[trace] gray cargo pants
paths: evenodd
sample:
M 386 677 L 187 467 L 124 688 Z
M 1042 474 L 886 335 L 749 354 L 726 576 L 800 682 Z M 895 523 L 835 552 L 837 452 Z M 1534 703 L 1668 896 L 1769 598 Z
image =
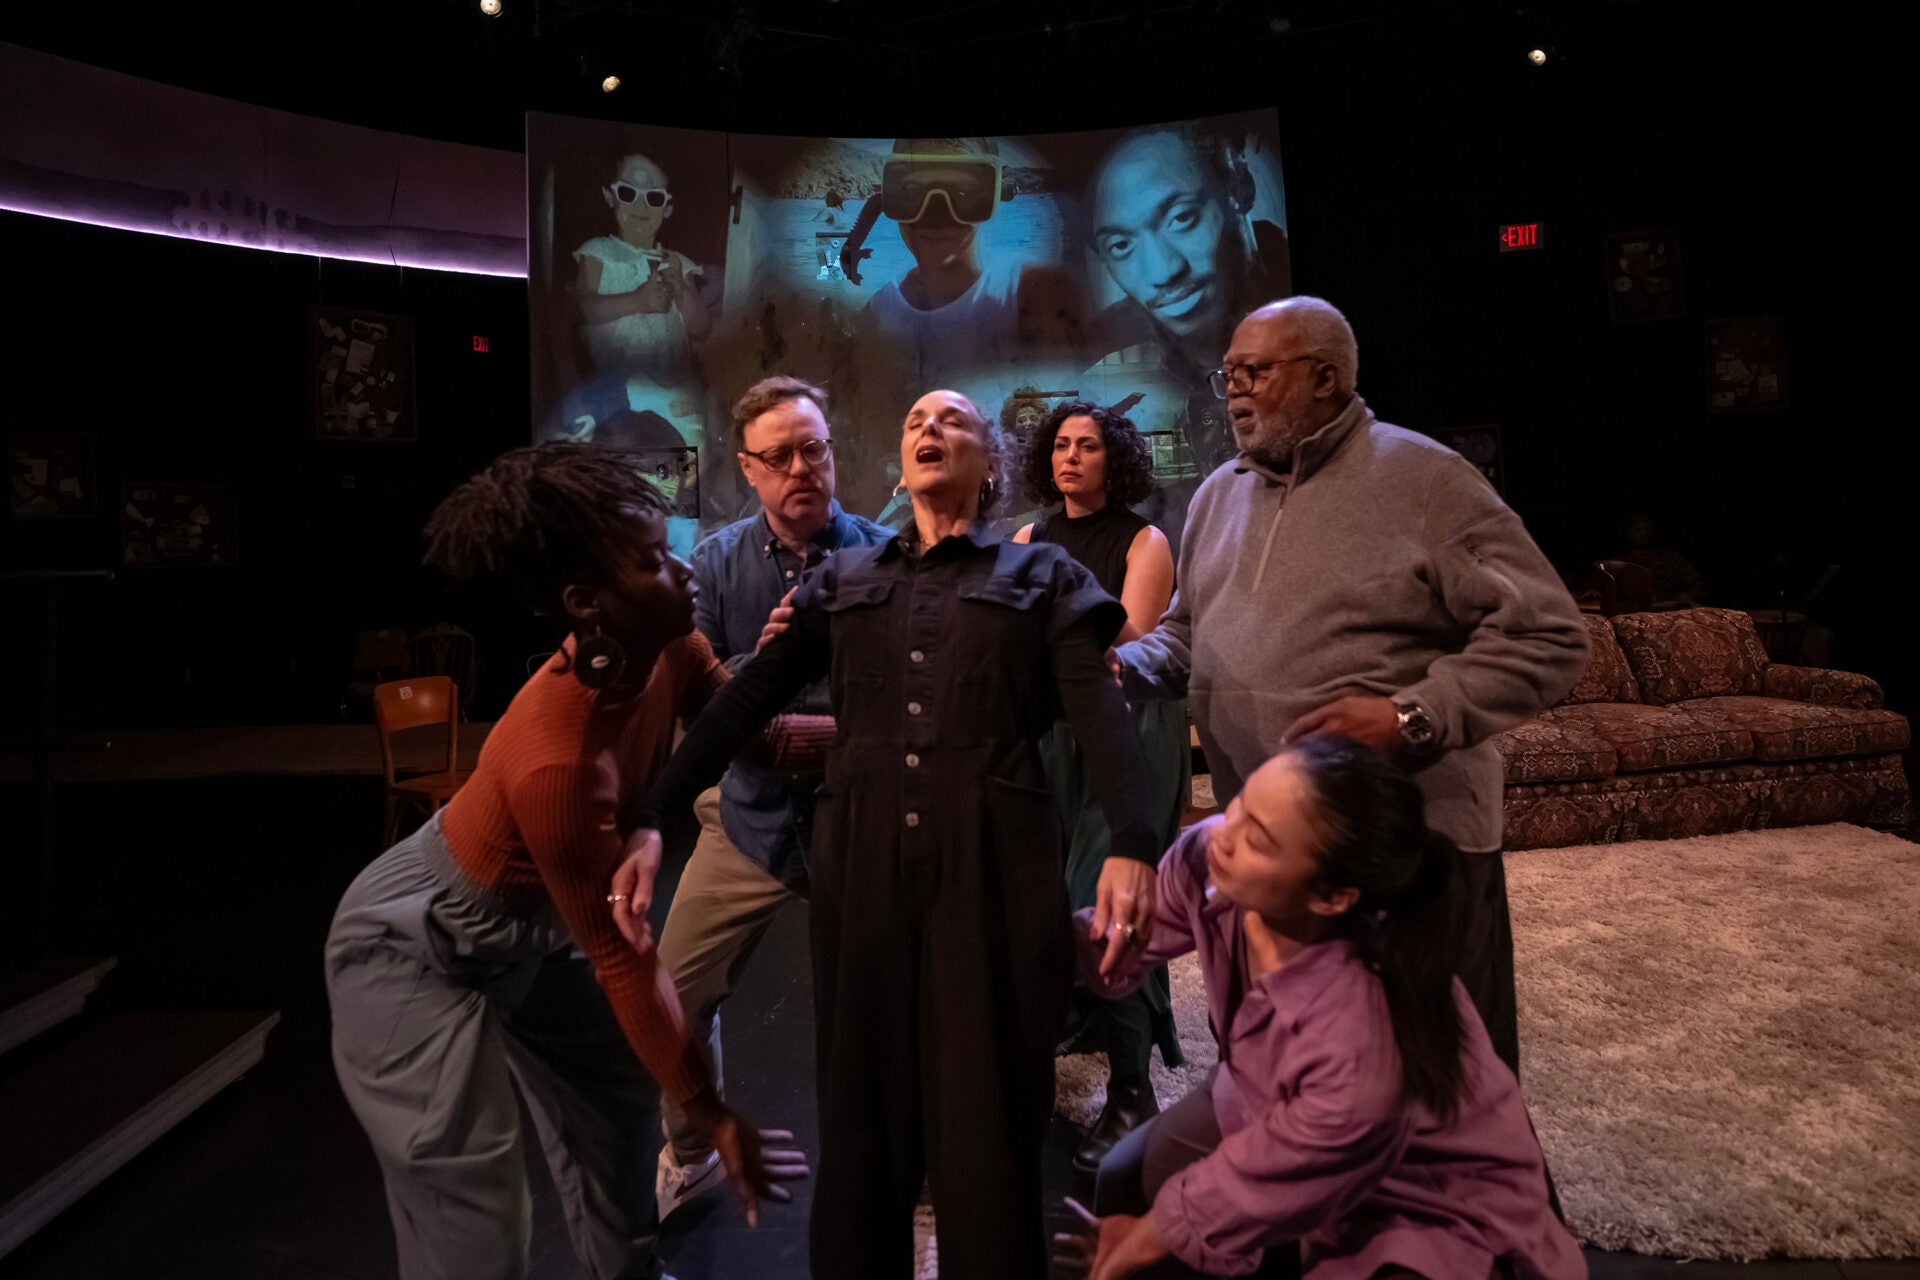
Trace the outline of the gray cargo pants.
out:
M 346 891 L 324 950 L 336 1071 L 347 1100 L 367 1133 L 383 1172 L 403 1280 L 517 1280 L 527 1274 L 531 1203 L 517 1094 L 533 1117 L 585 1274 L 597 1280 L 653 1280 L 660 1275 L 651 1171 L 658 1144 L 658 1088 L 640 1067 L 588 965 L 551 909 L 533 916 L 513 914 L 484 899 L 452 861 L 436 817 L 368 866 Z

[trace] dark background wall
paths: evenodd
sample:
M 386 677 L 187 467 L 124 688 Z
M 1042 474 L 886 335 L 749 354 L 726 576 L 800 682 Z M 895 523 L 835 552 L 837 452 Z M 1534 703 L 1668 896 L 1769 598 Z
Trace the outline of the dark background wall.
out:
M 1121 124 L 1272 104 L 1280 111 L 1297 288 L 1340 304 L 1361 337 L 1361 389 L 1382 418 L 1421 430 L 1494 421 L 1504 426 L 1510 498 L 1554 560 L 1570 571 L 1617 547 L 1620 515 L 1646 508 L 1713 583 L 1712 602 L 1747 608 L 1807 588 L 1828 563 L 1845 567 L 1815 612 L 1835 633 L 1834 663 L 1881 678 L 1895 706 L 1914 709 L 1915 685 L 1895 621 L 1912 578 L 1903 440 L 1858 362 L 1874 319 L 1848 296 L 1898 264 L 1829 230 L 1872 182 L 1834 153 L 1823 63 L 1804 32 L 1715 12 L 1683 19 L 1643 4 L 1592 5 L 1544 69 L 1525 65 L 1519 25 L 1366 29 L 1370 36 L 1158 61 L 1151 31 L 1131 42 L 1038 72 L 1012 64 L 988 68 L 961 93 L 917 59 L 814 93 L 802 61 L 780 85 L 753 80 L 754 93 L 540 100 L 544 109 L 612 110 L 662 123 L 817 133 L 1008 132 Z M 484 674 L 475 715 L 495 714 L 548 636 L 544 626 L 488 595 L 450 593 L 417 568 L 420 524 L 450 486 L 528 435 L 525 282 L 396 270 L 228 249 L 2 214 L 12 278 L 4 324 L 8 425 L 92 431 L 102 492 L 141 479 L 228 482 L 238 491 L 239 563 L 231 568 L 124 573 L 111 585 L 69 588 L 63 621 L 61 701 L 70 724 L 135 725 L 321 720 L 341 715 L 355 631 L 454 620 L 478 635 Z M 421 438 L 415 446 L 316 443 L 306 401 L 305 312 L 321 301 L 415 316 Z M 1763 413 L 1708 413 L 1703 320 L 1752 313 L 1787 317 L 1792 407 Z M 1609 321 L 1601 245 L 1606 231 L 1677 227 L 1689 306 L 1684 318 L 1628 326 Z M 118 523 L 106 516 L 86 524 L 2 525 L 5 567 L 112 564 Z M 38 692 L 28 597 L 7 589 L 4 661 L 22 675 L 0 703 L 16 715 Z M 1544 222 L 1543 252 L 1498 255 L 1498 223 Z M 504 145 L 514 112 L 498 102 L 462 140 Z M 448 120 L 429 111 L 384 124 L 456 137 Z M 380 124 L 379 112 L 358 100 L 315 113 Z

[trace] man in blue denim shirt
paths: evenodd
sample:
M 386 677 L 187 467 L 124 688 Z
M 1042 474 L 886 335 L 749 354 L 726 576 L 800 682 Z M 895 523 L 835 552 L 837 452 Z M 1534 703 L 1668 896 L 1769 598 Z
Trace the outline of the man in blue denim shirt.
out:
M 736 671 L 756 653 L 771 616 L 811 566 L 839 547 L 883 543 L 893 532 L 842 510 L 834 499 L 835 477 L 824 390 L 798 379 L 772 376 L 754 385 L 735 403 L 733 415 L 740 466 L 764 506 L 762 513 L 717 531 L 695 548 L 690 561 L 699 588 L 694 621 L 725 665 Z M 675 981 L 693 1039 L 709 1038 L 716 1080 L 722 1079 L 719 1011 L 776 912 L 797 895 L 794 886 L 803 881 L 816 780 L 735 762 L 716 788 L 703 793 L 695 805 L 702 831 L 680 881 L 660 940 L 659 957 Z M 662 1152 L 656 1186 L 661 1217 L 723 1182 L 723 1170 L 703 1132 L 669 1104 L 663 1108 L 669 1143 Z M 831 715 L 825 680 L 806 688 L 788 709 L 795 714 Z

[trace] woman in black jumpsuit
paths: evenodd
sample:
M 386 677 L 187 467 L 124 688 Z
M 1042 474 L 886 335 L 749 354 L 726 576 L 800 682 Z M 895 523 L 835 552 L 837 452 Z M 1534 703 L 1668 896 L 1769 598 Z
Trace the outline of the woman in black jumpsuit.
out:
M 661 814 L 687 807 L 741 745 L 803 686 L 827 672 L 838 726 L 815 821 L 811 901 L 821 1142 L 812 1224 L 814 1275 L 897 1280 L 911 1270 L 911 1216 L 924 1178 L 931 1182 L 945 1280 L 1040 1280 L 1047 1272 L 1039 1156 L 1053 1101 L 1052 1054 L 1070 987 L 1073 946 L 1061 861 L 1061 830 L 1037 746 L 1061 710 L 1085 746 L 1115 837 L 1102 877 L 1096 932 L 1109 920 L 1109 964 L 1136 959 L 1151 918 L 1156 845 L 1142 804 L 1147 782 L 1136 735 L 1103 656 L 1126 615 L 1085 570 L 1054 546 L 988 542 L 980 517 L 1000 487 L 999 433 L 962 395 L 936 391 L 916 402 L 902 433 L 902 475 L 915 504 L 916 525 L 886 544 L 840 551 L 809 575 L 793 598 L 789 624 L 709 704 L 637 816 L 639 828 L 657 828 Z

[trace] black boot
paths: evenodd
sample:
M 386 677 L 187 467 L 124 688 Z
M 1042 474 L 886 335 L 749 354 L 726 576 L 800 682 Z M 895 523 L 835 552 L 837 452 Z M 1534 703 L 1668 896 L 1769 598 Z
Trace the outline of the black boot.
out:
M 1107 1102 L 1098 1120 L 1073 1155 L 1073 1165 L 1079 1172 L 1096 1173 L 1101 1162 L 1114 1145 L 1129 1132 L 1160 1112 L 1149 1077 L 1140 1076 L 1110 1078 L 1107 1088 Z

